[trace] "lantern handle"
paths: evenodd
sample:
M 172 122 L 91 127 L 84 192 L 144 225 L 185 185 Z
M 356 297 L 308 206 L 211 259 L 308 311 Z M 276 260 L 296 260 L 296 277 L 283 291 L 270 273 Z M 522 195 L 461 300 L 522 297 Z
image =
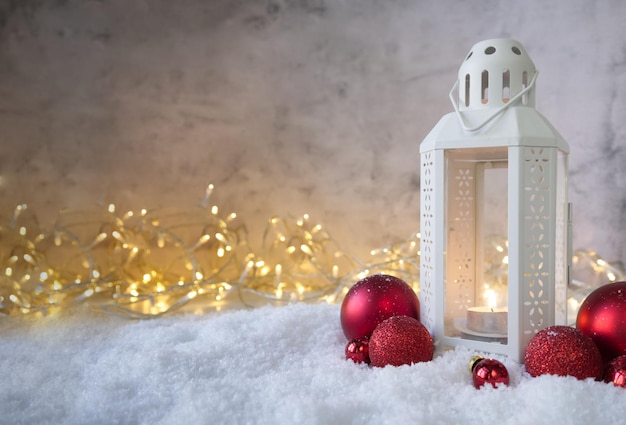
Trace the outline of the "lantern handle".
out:
M 527 87 L 526 87 L 516 95 L 508 102 L 500 107 L 490 116 L 486 120 L 474 127 L 469 127 L 466 123 L 457 105 L 457 102 L 453 96 L 453 92 L 458 89 L 459 82 L 458 78 L 450 91 L 449 96 L 460 123 L 464 130 L 471 132 L 478 131 L 507 109 L 525 94 L 529 92 L 533 88 L 539 71 L 535 71 L 533 76 Z

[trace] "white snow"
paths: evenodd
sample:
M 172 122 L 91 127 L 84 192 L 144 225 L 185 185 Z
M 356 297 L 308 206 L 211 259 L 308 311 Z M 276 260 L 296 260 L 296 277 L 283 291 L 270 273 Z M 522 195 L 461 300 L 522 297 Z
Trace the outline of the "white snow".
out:
M 284 307 L 266 307 L 200 315 L 180 315 L 144 321 L 132 321 L 98 313 L 85 307 L 59 316 L 43 318 L 0 318 L 0 423 L 8 424 L 334 424 L 576 424 L 619 423 L 623 421 L 626 390 L 593 380 L 579 381 L 570 377 L 545 376 L 532 379 L 521 366 L 501 356 L 494 356 L 507 366 L 511 379 L 510 387 L 474 389 L 468 367 L 469 360 L 476 352 L 461 348 L 439 355 L 431 362 L 399 367 L 372 368 L 345 360 L 344 349 L 347 342 L 341 330 L 338 305 L 316 304 L 297 304 Z

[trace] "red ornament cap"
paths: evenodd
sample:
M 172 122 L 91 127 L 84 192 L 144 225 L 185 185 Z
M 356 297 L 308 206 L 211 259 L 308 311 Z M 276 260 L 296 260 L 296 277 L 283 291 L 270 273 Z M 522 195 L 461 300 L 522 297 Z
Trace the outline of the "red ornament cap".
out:
M 565 326 L 552 326 L 537 332 L 530 341 L 525 352 L 525 364 L 527 372 L 533 377 L 546 374 L 565 376 L 573 376 L 579 379 L 593 378 L 598 379 L 601 375 L 603 367 L 601 355 L 593 340 L 576 328 Z
M 418 321 L 412 317 L 404 316 L 394 316 L 380 323 L 373 332 L 369 342 L 369 353 L 372 366 L 383 367 L 387 365 L 398 366 L 402 365 L 428 361 L 432 360 L 434 352 L 434 346 L 432 338 L 427 329 Z

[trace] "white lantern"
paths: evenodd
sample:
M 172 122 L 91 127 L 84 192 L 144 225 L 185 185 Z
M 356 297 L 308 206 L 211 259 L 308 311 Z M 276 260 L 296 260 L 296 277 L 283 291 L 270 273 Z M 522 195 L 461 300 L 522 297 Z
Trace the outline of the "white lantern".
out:
M 528 342 L 536 332 L 555 324 L 566 324 L 566 300 L 569 275 L 571 213 L 567 198 L 567 167 L 568 145 L 547 120 L 534 109 L 537 70 L 520 42 L 507 39 L 495 39 L 476 43 L 459 69 L 458 80 L 450 94 L 455 111 L 444 116 L 420 145 L 421 164 L 420 275 L 421 320 L 434 337 L 438 351 L 460 345 L 481 351 L 504 354 L 521 363 Z M 485 253 L 488 242 L 493 235 L 499 235 L 508 242 L 508 274 L 498 279 L 486 272 Z

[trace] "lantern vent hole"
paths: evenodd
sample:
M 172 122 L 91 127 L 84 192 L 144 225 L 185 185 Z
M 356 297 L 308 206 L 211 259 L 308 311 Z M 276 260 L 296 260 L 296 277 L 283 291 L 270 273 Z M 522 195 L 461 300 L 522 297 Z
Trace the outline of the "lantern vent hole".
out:
M 502 100 L 504 103 L 508 103 L 510 99 L 510 72 L 508 69 L 503 72 L 502 79 L 503 84 L 502 89 Z
M 487 70 L 483 70 L 482 73 L 481 95 L 481 101 L 484 105 L 488 103 L 489 73 Z
M 492 46 L 490 46 L 486 48 L 484 52 L 486 53 L 484 54 L 490 55 L 496 52 L 496 48 Z
M 528 73 L 527 71 L 523 71 L 522 76 L 522 89 L 525 89 L 528 85 Z M 528 94 L 526 93 L 525 92 L 522 96 L 522 104 L 527 105 L 528 101 Z

